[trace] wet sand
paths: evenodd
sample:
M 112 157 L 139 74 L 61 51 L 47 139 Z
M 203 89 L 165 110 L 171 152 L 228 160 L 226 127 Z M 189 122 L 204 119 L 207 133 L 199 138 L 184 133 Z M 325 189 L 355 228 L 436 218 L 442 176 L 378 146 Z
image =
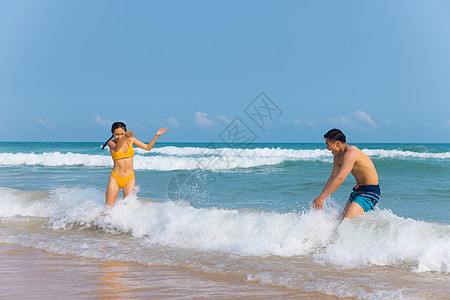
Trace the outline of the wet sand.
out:
M 227 275 L 210 275 L 183 268 L 166 267 L 166 266 L 150 267 L 135 263 L 113 262 L 69 256 L 54 255 L 38 249 L 26 248 L 16 245 L 0 244 L 0 299 L 144 299 L 339 299 L 335 297 L 312 293 L 299 294 L 299 292 L 280 287 L 275 287 L 246 282 L 237 276 Z

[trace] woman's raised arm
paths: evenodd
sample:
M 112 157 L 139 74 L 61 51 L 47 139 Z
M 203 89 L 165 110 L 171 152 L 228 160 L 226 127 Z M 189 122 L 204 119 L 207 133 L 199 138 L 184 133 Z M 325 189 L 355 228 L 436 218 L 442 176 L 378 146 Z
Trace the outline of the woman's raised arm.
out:
M 140 141 L 136 138 L 134 136 L 133 140 L 133 143 L 140 148 L 149 151 L 152 149 L 158 138 L 160 136 L 166 132 L 167 128 L 161 128 L 156 134 L 154 138 L 147 144 L 144 143 Z

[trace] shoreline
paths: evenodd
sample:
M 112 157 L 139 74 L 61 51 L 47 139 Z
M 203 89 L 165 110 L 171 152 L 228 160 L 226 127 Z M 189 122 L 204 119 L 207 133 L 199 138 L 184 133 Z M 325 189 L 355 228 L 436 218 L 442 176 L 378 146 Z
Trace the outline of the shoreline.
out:
M 0 280 L 3 284 L 0 288 L 0 298 L 15 299 L 55 298 L 74 299 L 102 299 L 109 298 L 132 299 L 151 299 L 204 298 L 227 299 L 340 299 L 337 297 L 316 293 L 303 293 L 285 288 L 246 282 L 237 276 L 227 275 L 206 274 L 179 267 L 157 266 L 147 266 L 136 263 L 106 261 L 70 256 L 52 254 L 40 249 L 27 248 L 17 245 L 0 243 L 0 263 L 2 267 L 0 274 Z

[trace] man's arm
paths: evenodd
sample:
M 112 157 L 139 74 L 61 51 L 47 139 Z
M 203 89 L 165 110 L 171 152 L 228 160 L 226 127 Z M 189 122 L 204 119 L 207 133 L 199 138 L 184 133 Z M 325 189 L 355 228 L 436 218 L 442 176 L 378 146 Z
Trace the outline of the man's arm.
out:
M 344 154 L 342 161 L 342 165 L 340 167 L 336 162 L 336 158 L 334 161 L 334 165 L 332 173 L 323 190 L 319 196 L 313 201 L 313 208 L 317 209 L 322 210 L 325 199 L 326 198 L 336 191 L 339 187 L 345 180 L 352 170 L 355 163 L 358 155 L 357 151 L 349 151 Z
M 327 181 L 325 186 L 322 192 L 313 202 L 313 208 L 322 210 L 321 209 L 323 208 L 324 201 L 326 197 L 321 198 L 320 195 L 322 195 L 325 190 L 327 190 L 330 185 L 339 172 L 340 166 L 336 161 L 336 158 L 334 158 L 333 165 L 332 173 L 331 173 L 330 177 Z
M 328 187 L 336 176 L 337 176 L 338 173 L 340 168 L 340 165 L 336 164 L 336 162 L 335 161 L 333 167 L 332 172 L 329 179 L 328 179 L 324 188 L 324 190 L 328 188 Z

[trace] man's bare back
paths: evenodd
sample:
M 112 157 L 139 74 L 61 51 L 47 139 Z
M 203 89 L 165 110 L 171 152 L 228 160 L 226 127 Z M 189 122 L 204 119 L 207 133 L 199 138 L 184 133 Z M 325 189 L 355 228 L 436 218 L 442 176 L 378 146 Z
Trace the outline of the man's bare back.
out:
M 371 159 L 363 152 L 355 146 L 346 145 L 344 152 L 356 152 L 356 159 L 353 166 L 351 172 L 354 177 L 356 181 L 357 185 L 378 185 L 378 176 L 374 165 Z M 339 154 L 334 157 L 335 162 L 339 168 L 341 167 L 344 154 L 341 155 Z
M 343 218 L 352 218 L 357 215 L 361 215 L 366 211 L 373 209 L 379 199 L 380 191 L 378 184 L 378 175 L 374 165 L 370 158 L 355 146 L 348 145 L 344 134 L 339 129 L 333 129 L 325 134 L 327 149 L 331 151 L 334 157 L 332 173 L 320 195 L 313 201 L 313 208 L 318 209 L 322 209 L 326 198 L 336 191 L 351 172 L 354 177 L 357 184 L 349 198 L 343 212 Z

